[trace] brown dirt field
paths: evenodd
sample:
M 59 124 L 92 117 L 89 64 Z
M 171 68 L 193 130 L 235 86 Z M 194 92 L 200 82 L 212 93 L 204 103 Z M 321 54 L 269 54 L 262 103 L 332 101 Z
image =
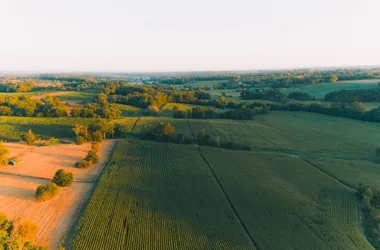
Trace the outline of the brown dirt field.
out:
M 50 182 L 27 177 L 7 176 L 0 176 L 0 210 L 7 214 L 10 219 L 16 221 L 15 227 L 17 223 L 26 220 L 32 221 L 38 223 L 39 229 L 35 239 L 36 244 L 43 245 L 48 245 L 50 249 L 56 249 L 59 245 L 62 239 L 66 234 L 71 225 L 77 210 L 84 201 L 84 199 L 93 184 L 87 183 L 73 183 L 69 188 L 60 188 L 59 194 L 51 200 L 38 203 L 35 199 L 35 191 L 38 186 Z
M 101 171 L 116 140 L 107 140 L 102 143 L 99 153 L 100 161 L 92 167 L 88 169 L 79 169 L 74 167 L 75 163 L 83 159 L 87 154 L 91 147 L 90 142 L 82 145 L 65 144 L 53 146 L 41 147 L 32 147 L 17 143 L 4 143 L 8 148 L 10 152 L 9 158 L 15 157 L 19 160 L 25 161 L 15 166 L 6 166 L 0 168 L 0 173 L 10 173 L 18 175 L 52 179 L 56 171 L 61 168 L 74 174 L 74 180 L 77 181 L 93 182 Z
M 102 143 L 101 149 L 99 153 L 100 158 L 100 162 L 90 169 L 78 169 L 74 168 L 74 163 L 84 157 L 90 148 L 90 144 L 79 145 L 62 145 L 46 147 L 31 147 L 20 144 L 12 143 L 6 144 L 12 156 L 18 155 L 18 158 L 26 161 L 13 167 L 9 166 L 0 168 L 0 210 L 6 213 L 11 220 L 15 220 L 16 224 L 25 220 L 29 220 L 38 223 L 39 229 L 35 239 L 36 244 L 42 245 L 46 245 L 51 249 L 57 249 L 60 243 L 67 233 L 73 222 L 75 215 L 80 208 L 89 192 L 96 178 L 103 168 L 115 143 L 115 140 L 109 140 Z M 70 187 L 64 188 L 60 188 L 59 194 L 51 200 L 38 203 L 35 199 L 35 191 L 38 186 L 49 182 L 50 181 L 38 178 L 52 178 L 55 172 L 58 168 L 63 168 L 74 173 L 75 181 Z

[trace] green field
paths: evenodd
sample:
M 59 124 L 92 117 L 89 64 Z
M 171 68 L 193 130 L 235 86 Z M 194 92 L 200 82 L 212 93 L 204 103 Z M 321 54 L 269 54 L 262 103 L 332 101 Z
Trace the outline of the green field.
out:
M 122 112 L 121 116 L 124 117 L 135 116 L 139 116 L 141 114 L 142 108 L 140 108 L 128 105 L 120 104 L 112 104 L 109 106 L 116 108 L 117 108 Z
M 373 80 L 367 80 L 345 81 L 339 81 L 335 83 L 327 82 L 310 85 L 294 88 L 287 88 L 281 89 L 282 92 L 286 94 L 297 91 L 309 93 L 311 96 L 315 96 L 315 98 L 322 99 L 323 99 L 325 95 L 329 93 L 334 91 L 338 91 L 344 89 L 350 90 L 351 89 L 373 88 L 378 86 L 378 84 L 380 81 L 379 79 L 375 79 Z
M 194 88 L 199 88 L 197 87 L 206 88 L 213 88 L 219 85 L 222 81 L 220 80 L 212 80 L 210 81 L 200 81 L 188 82 L 182 85 L 185 86 L 190 86 Z
M 50 137 L 61 138 L 70 138 L 74 136 L 72 129 L 75 125 L 82 124 L 87 125 L 95 123 L 97 119 L 87 118 L 69 118 L 65 117 L 59 118 L 43 118 L 21 117 L 0 117 L 0 141 L 20 141 L 22 135 L 26 133 L 30 128 L 33 132 L 37 138 L 44 139 L 49 139 Z
M 72 92 L 67 94 L 59 95 L 58 98 L 62 101 L 72 101 L 76 102 L 85 101 L 89 101 L 93 100 L 94 97 L 100 93 L 94 92 Z
M 238 213 L 261 249 L 373 249 L 361 233 L 355 192 L 346 187 L 306 162 L 299 158 L 270 153 L 236 152 L 219 149 L 206 148 L 201 150 L 209 162 Z
M 118 142 L 108 167 L 101 177 L 99 182 L 75 229 L 75 237 L 71 242 L 70 249 L 221 249 L 255 249 L 237 219 L 212 174 L 194 146 L 182 146 L 130 140 Z

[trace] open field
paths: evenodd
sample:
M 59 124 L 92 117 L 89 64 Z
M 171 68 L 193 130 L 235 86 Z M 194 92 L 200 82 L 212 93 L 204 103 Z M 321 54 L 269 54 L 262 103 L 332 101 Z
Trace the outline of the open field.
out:
M 82 124 L 87 125 L 95 123 L 97 119 L 87 118 L 45 118 L 23 117 L 0 117 L 0 141 L 19 141 L 22 135 L 26 133 L 30 128 L 33 132 L 37 138 L 45 139 L 49 139 L 50 137 L 63 138 L 68 138 L 74 137 L 72 130 L 73 127 L 78 124 Z
M 135 136 L 139 135 L 142 131 L 150 130 L 153 129 L 153 125 L 157 122 L 161 122 L 168 121 L 175 127 L 176 132 L 182 132 L 191 135 L 191 131 L 185 119 L 177 119 L 162 117 L 143 117 L 139 118 L 131 134 Z
M 65 144 L 45 147 L 34 147 L 13 143 L 8 143 L 4 145 L 10 150 L 10 158 L 14 157 L 24 162 L 15 166 L 5 166 L 0 168 L 0 177 L 2 173 L 41 178 L 52 179 L 55 173 L 59 169 L 63 169 L 74 174 L 74 181 L 93 182 L 102 169 L 106 162 L 115 142 L 114 140 L 107 140 L 102 143 L 99 153 L 100 161 L 92 167 L 87 169 L 79 169 L 74 167 L 75 163 L 83 159 L 91 148 L 91 144 L 87 143 L 82 145 Z
M 220 149 L 202 148 L 202 152 L 214 171 L 240 216 L 261 249 L 373 249 L 361 232 L 360 228 L 356 196 L 355 192 L 296 156 L 292 157 L 274 153 L 237 152 Z
M 130 105 L 120 104 L 112 104 L 109 106 L 116 108 L 118 108 L 122 112 L 121 116 L 127 117 L 132 116 L 139 116 L 140 114 L 143 109 L 138 107 L 135 107 Z
M 312 113 L 300 112 L 274 111 L 267 115 L 257 115 L 254 121 L 207 120 L 188 120 L 193 132 L 196 136 L 203 129 L 215 136 L 220 136 L 220 143 L 229 141 L 242 142 L 249 142 L 254 150 L 275 151 L 288 153 L 288 154 L 321 156 L 345 159 L 375 160 L 375 150 L 380 141 L 380 124 L 374 123 L 364 122 Z
M 11 176 L 6 176 L 0 175 L 0 211 L 6 213 L 11 220 L 15 220 L 21 222 L 25 220 L 34 221 L 40 226 L 34 242 L 40 245 L 48 245 L 50 249 L 57 249 L 57 247 L 71 225 L 76 212 L 79 207 L 83 202 L 84 198 L 89 191 L 92 184 L 86 183 L 73 183 L 69 188 L 61 188 L 57 196 L 50 200 L 42 203 L 36 202 L 35 197 L 36 188 L 40 185 L 47 184 L 49 181 L 34 178 Z
M 233 212 L 212 174 L 194 146 L 167 144 L 130 140 L 132 141 L 121 141 L 117 144 L 109 166 L 102 176 L 76 228 L 75 238 L 71 242 L 71 249 L 255 249 Z
M 340 90 L 345 89 L 349 90 L 351 89 L 372 88 L 377 87 L 380 80 L 378 79 L 373 79 L 371 80 L 365 80 L 343 81 L 339 81 L 335 83 L 327 82 L 304 86 L 296 88 L 284 88 L 280 90 L 284 93 L 288 94 L 291 92 L 297 91 L 309 93 L 312 96 L 314 96 L 319 99 L 323 99 L 325 95 L 331 92 Z
M 209 108 L 216 111 L 223 111 L 223 109 L 221 109 L 211 106 L 206 106 L 190 104 L 172 103 L 167 103 L 161 107 L 161 109 L 159 113 L 159 116 L 173 117 L 173 108 L 176 107 L 180 110 L 183 111 L 191 110 L 193 108 Z
M 47 147 L 33 147 L 16 144 L 6 144 L 10 152 L 10 157 L 16 157 L 24 162 L 14 166 L 6 166 L 0 168 L 0 210 L 8 215 L 10 219 L 20 222 L 27 220 L 34 221 L 39 225 L 39 229 L 35 239 L 36 243 L 40 245 L 48 245 L 50 249 L 56 249 L 67 233 L 79 208 L 83 203 L 86 196 L 90 190 L 96 178 L 102 170 L 108 159 L 115 141 L 110 140 L 102 143 L 99 153 L 100 161 L 90 169 L 78 169 L 74 167 L 74 163 L 84 158 L 90 148 L 89 144 L 79 146 L 75 145 L 62 145 Z M 60 188 L 59 194 L 51 200 L 39 203 L 35 199 L 35 194 L 36 188 L 40 185 L 47 184 L 57 170 L 62 168 L 74 174 L 74 182 L 70 187 Z
M 94 92 L 69 92 L 59 96 L 59 99 L 62 101 L 77 101 L 75 102 L 84 101 L 89 101 L 93 100 L 94 97 L 100 93 Z
M 201 87 L 202 88 L 213 88 L 219 85 L 219 83 L 224 82 L 221 80 L 212 80 L 210 81 L 200 81 L 188 82 L 179 86 L 189 86 L 195 88 Z

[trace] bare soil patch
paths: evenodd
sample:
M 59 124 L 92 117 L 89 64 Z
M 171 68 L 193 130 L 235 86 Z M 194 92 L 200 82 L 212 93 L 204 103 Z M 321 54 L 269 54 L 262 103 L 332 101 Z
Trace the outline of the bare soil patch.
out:
M 15 157 L 23 162 L 15 166 L 6 166 L 0 168 L 0 173 L 10 173 L 18 175 L 52 179 L 55 173 L 59 168 L 74 173 L 74 181 L 81 181 L 90 182 L 94 181 L 102 169 L 107 160 L 115 141 L 111 140 L 107 140 L 102 143 L 99 153 L 100 161 L 92 167 L 88 169 L 81 169 L 75 168 L 75 163 L 83 159 L 91 148 L 91 144 L 87 143 L 82 145 L 65 144 L 45 147 L 32 147 L 16 143 L 5 143 L 10 152 L 9 158 Z
M 66 235 L 73 222 L 74 218 L 92 187 L 93 183 L 105 165 L 108 159 L 115 141 L 111 140 L 103 142 L 99 152 L 100 162 L 89 169 L 75 169 L 74 163 L 85 157 L 91 146 L 89 143 L 82 145 L 61 145 L 46 147 L 30 147 L 22 144 L 10 143 L 6 144 L 11 153 L 11 157 L 17 156 L 19 160 L 25 161 L 17 166 L 8 166 L 0 168 L 0 210 L 6 213 L 10 219 L 15 220 L 16 224 L 25 220 L 29 220 L 38 223 L 39 229 L 35 239 L 36 244 L 43 245 L 47 245 L 51 249 L 57 249 L 62 240 Z M 35 191 L 38 186 L 50 182 L 40 178 L 52 178 L 56 170 L 61 168 L 73 172 L 75 177 L 75 181 L 70 187 L 64 188 L 60 188 L 59 194 L 51 200 L 38 203 L 35 199 Z

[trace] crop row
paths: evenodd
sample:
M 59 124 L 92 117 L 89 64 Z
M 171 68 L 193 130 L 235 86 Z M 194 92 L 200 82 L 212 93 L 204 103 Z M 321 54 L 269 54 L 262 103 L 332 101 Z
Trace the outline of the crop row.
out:
M 208 168 L 194 147 L 136 141 L 118 141 L 109 165 L 100 180 L 76 227 L 76 233 L 71 245 L 71 249 L 255 249 L 252 245 Z

